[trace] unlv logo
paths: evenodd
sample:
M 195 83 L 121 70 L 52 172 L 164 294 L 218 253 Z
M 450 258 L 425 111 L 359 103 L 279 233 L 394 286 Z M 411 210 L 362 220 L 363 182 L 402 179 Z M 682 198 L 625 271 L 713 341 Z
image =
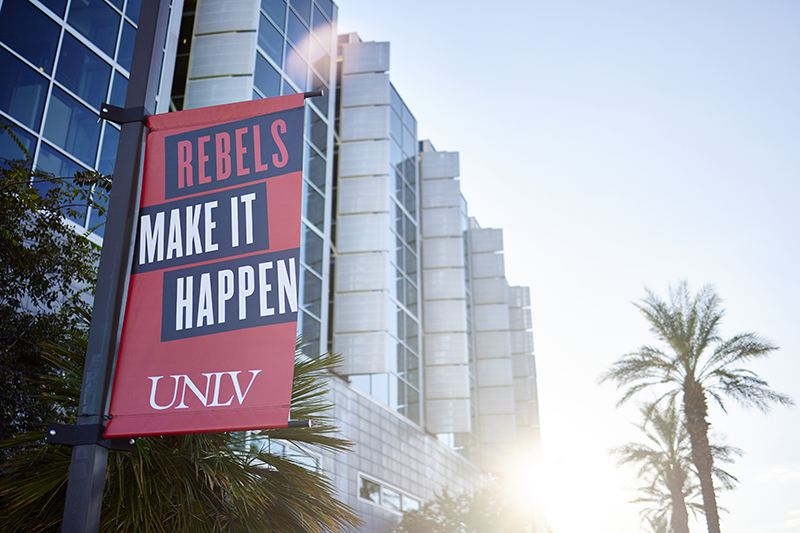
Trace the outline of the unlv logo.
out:
M 186 393 L 188 388 L 196 400 L 189 396 L 190 404 L 196 404 L 198 400 L 203 407 L 221 407 L 230 406 L 235 400 L 242 405 L 257 376 L 263 370 L 249 370 L 250 376 L 248 383 L 243 388 L 244 383 L 240 381 L 239 375 L 243 371 L 237 371 L 206 373 L 201 374 L 205 379 L 204 391 L 200 390 L 197 383 L 186 374 L 171 375 L 171 399 L 169 403 L 159 404 L 158 400 L 163 401 L 169 397 L 170 381 L 166 379 L 159 390 L 159 382 L 167 376 L 151 376 L 147 378 L 151 381 L 150 402 L 150 407 L 156 410 L 177 409 L 188 409 Z M 181 401 L 175 405 L 179 395 Z M 243 381 L 247 382 L 247 377 L 245 376 Z

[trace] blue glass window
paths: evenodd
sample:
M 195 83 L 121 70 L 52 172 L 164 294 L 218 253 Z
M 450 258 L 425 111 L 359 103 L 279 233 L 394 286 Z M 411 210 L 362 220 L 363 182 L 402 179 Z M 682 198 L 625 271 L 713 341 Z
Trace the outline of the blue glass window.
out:
M 305 168 L 308 180 L 321 190 L 325 190 L 326 174 L 326 163 L 324 158 L 306 143 L 306 160 L 304 168 Z
M 101 156 L 97 168 L 100 173 L 105 174 L 113 174 L 116 156 L 120 135 L 120 131 L 110 124 L 106 123 L 104 136 L 101 147 Z
M 60 52 L 59 65 L 55 79 L 80 97 L 89 104 L 99 108 L 100 104 L 105 101 L 112 67 L 69 33 L 65 33 Z
M 261 0 L 261 9 L 275 22 L 279 29 L 284 30 L 285 25 L 286 4 L 284 0 Z
M 312 108 L 307 108 L 307 118 L 306 131 L 313 145 L 317 147 L 321 153 L 325 153 L 327 148 L 327 125 L 317 113 Z
M 314 225 L 321 230 L 323 230 L 324 224 L 324 214 L 325 204 L 324 197 L 315 189 L 306 182 L 303 182 L 305 200 L 303 207 L 303 215 Z
M 274 26 L 266 17 L 262 16 L 260 18 L 258 34 L 258 44 L 280 67 L 282 63 L 284 39 L 283 37 Z
M 97 151 L 100 133 L 100 126 L 97 115 L 58 87 L 54 87 L 50 101 L 44 131 L 44 135 L 51 141 L 89 166 L 94 166 L 94 162 Z
M 0 12 L 0 40 L 6 44 L 45 73 L 50 74 L 52 70 L 60 29 L 58 24 L 29 2 L 18 0 L 4 3 Z
M 315 90 L 321 89 L 323 93 L 322 96 L 318 96 L 311 99 L 314 104 L 322 113 L 327 115 L 329 103 L 329 89 L 320 79 L 317 75 L 312 72 L 309 73 L 310 81 L 310 90 L 314 91 Z
M 289 13 L 287 29 L 287 36 L 297 49 L 302 57 L 306 59 L 308 52 L 309 30 L 291 10 Z
M 134 24 L 138 25 L 141 8 L 141 0 L 128 0 L 128 3 L 125 14 L 129 18 L 134 22 Z
M 312 30 L 323 45 L 326 50 L 330 51 L 331 31 L 331 24 L 322 14 L 320 10 L 315 6 L 313 15 L 314 15 L 312 27 Z
M 322 271 L 323 243 L 323 239 L 309 227 L 304 224 L 301 239 L 301 261 L 306 265 L 321 275 Z
M 117 62 L 124 68 L 130 72 L 135 41 L 136 34 L 136 30 L 129 22 L 124 22 L 117 57 Z
M 0 70 L 3 80 L 0 84 L 0 108 L 26 126 L 38 131 L 40 125 L 48 86 L 48 82 L 45 77 L 29 67 L 5 50 L 0 47 Z
M 40 0 L 43 5 L 44 5 L 57 15 L 63 18 L 66 6 L 66 0 Z
M 72 177 L 76 172 L 86 170 L 76 162 L 57 151 L 46 143 L 42 143 L 39 151 L 36 168 L 52 174 L 56 177 Z M 55 186 L 51 183 L 38 183 L 36 185 L 39 190 L 43 192 Z
M 322 9 L 330 20 L 333 20 L 333 4 L 331 0 L 317 0 L 317 3 Z
M 303 19 L 306 23 L 310 23 L 311 19 L 311 0 L 290 0 L 290 3 L 293 7 Z
M 262 55 L 257 54 L 254 82 L 255 86 L 263 93 L 265 97 L 273 97 L 279 95 L 281 78 L 279 73 L 275 69 Z
M 71 3 L 68 22 L 109 56 L 113 58 L 120 18 L 119 14 L 110 6 L 101 0 L 84 0 Z
M 111 95 L 109 103 L 119 107 L 124 107 L 128 83 L 128 79 L 119 72 L 115 70 Z
M 393 110 L 390 114 L 390 131 L 392 136 L 396 139 L 398 143 L 402 142 L 402 122 L 398 114 Z
M 400 116 L 402 116 L 402 108 L 403 106 L 402 101 L 399 96 L 393 85 L 390 85 L 390 102 L 391 106 L 396 112 Z
M 300 92 L 305 91 L 307 66 L 305 62 L 293 46 L 286 46 L 286 59 L 284 65 L 284 69 L 289 78 L 299 89 Z
M 320 317 L 321 311 L 322 280 L 309 270 L 302 269 L 303 282 L 302 287 L 303 293 L 301 297 L 302 303 L 306 310 L 315 315 Z
M 298 313 L 301 320 L 300 331 L 302 335 L 305 346 L 304 350 L 307 356 L 314 358 L 320 355 L 320 322 L 315 318 L 305 312 L 302 311 Z
M 3 130 L 0 134 L 0 159 L 25 159 L 26 155 L 11 136 Z M 22 144 L 31 156 L 33 155 L 36 139 L 26 131 L 14 124 L 10 124 L 13 129 L 13 133 Z M 0 119 L 7 123 L 7 120 Z
M 293 87 L 289 84 L 288 80 L 284 79 L 282 87 L 282 95 L 287 95 L 294 94 L 298 91 L 295 91 Z
M 320 74 L 326 83 L 326 85 L 330 77 L 330 62 L 331 58 L 319 44 L 316 39 L 310 39 L 311 46 L 310 53 L 310 63 Z

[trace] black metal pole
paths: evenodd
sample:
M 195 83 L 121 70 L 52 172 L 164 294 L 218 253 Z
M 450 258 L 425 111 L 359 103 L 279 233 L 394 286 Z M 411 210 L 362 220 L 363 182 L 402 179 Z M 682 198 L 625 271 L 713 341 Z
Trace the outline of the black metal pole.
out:
M 141 174 L 144 156 L 145 125 L 139 121 L 122 124 L 100 263 L 78 413 L 77 425 L 102 424 L 106 415 L 116 352 L 118 345 L 127 290 L 138 212 L 141 188 Z M 107 466 L 107 449 L 97 444 L 82 444 L 73 447 L 62 527 L 62 533 L 96 533 L 99 529 L 103 490 Z M 142 107 L 154 111 L 169 9 L 169 0 L 143 0 L 135 44 L 125 104 L 125 108 Z

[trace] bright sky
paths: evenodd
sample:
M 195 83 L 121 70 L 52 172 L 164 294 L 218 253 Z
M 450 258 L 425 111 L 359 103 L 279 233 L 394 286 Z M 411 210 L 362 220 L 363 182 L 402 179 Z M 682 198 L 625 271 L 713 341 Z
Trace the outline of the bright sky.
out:
M 669 285 L 686 278 L 694 287 L 714 283 L 728 310 L 722 334 L 756 331 L 782 347 L 770 359 L 751 366 L 774 387 L 800 401 L 800 282 L 800 3 L 795 0 L 658 1 L 594 0 L 523 1 L 339 0 L 339 33 L 357 31 L 364 41 L 391 41 L 391 79 L 418 120 L 420 138 L 430 138 L 437 150 L 460 151 L 462 192 L 483 227 L 503 227 L 509 283 L 531 287 L 545 464 L 550 474 L 547 503 L 549 522 L 555 533 L 624 533 L 641 531 L 636 505 L 627 503 L 637 482 L 630 470 L 618 470 L 607 449 L 638 439 L 636 407 L 614 408 L 619 395 L 612 384 L 597 385 L 597 377 L 622 355 L 652 340 L 645 321 L 630 303 L 643 297 L 645 285 L 665 296 Z M 730 404 L 727 415 L 715 407 L 711 412 L 712 426 L 746 454 L 728 469 L 742 481 L 737 491 L 720 494 L 724 533 L 800 533 L 800 408 L 775 408 L 769 416 Z M 705 531 L 704 521 L 691 530 Z

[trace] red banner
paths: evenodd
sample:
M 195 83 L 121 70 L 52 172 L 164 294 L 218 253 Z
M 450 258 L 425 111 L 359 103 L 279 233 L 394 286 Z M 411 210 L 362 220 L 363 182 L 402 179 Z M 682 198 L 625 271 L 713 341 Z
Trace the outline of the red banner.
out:
M 300 94 L 147 117 L 148 129 L 138 231 L 105 438 L 286 427 L 289 414 L 297 323 L 302 187 L 304 96 Z

